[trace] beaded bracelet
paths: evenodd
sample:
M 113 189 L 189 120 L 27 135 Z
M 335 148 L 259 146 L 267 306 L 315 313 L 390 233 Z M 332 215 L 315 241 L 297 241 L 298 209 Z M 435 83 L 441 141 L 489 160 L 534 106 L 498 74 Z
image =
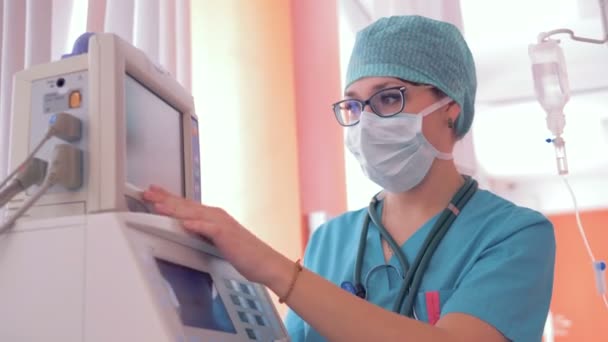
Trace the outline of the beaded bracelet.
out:
M 279 298 L 279 303 L 283 304 L 288 298 L 290 295 L 292 291 L 297 280 L 298 276 L 303 269 L 303 268 L 300 263 L 300 259 L 298 259 L 295 263 L 295 270 L 288 289 L 286 293 L 283 297 Z

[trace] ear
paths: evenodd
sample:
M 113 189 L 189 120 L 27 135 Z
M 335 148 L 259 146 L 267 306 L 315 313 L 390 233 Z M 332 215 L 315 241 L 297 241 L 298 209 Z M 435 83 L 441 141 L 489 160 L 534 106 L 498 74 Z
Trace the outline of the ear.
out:
M 446 107 L 446 109 L 447 117 L 451 118 L 455 123 L 456 121 L 459 116 L 461 112 L 461 108 L 459 104 L 457 102 L 453 101 Z

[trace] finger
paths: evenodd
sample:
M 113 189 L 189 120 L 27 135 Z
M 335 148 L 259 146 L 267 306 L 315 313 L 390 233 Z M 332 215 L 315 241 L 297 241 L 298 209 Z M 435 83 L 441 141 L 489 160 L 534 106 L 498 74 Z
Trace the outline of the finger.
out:
M 160 186 L 155 184 L 151 184 L 149 187 L 151 191 L 161 192 L 164 193 L 168 193 L 164 188 Z
M 155 207 L 159 213 L 171 216 L 178 219 L 187 220 L 192 220 L 201 219 L 205 217 L 205 207 L 198 203 L 193 202 L 185 200 L 181 201 L 170 201 L 158 203 L 155 204 Z
M 188 200 L 170 193 L 161 188 L 160 188 L 151 185 L 150 189 L 143 192 L 142 197 L 145 200 L 154 204 L 157 206 L 157 211 L 163 214 L 167 215 L 171 215 L 175 209 L 185 205 L 188 201 Z
M 160 187 L 153 185 L 151 185 L 148 189 L 144 191 L 142 195 L 143 199 L 152 202 L 158 202 L 163 201 L 168 198 L 172 196 L 172 194 Z
M 212 223 L 204 220 L 182 220 L 181 223 L 183 227 L 187 230 L 201 235 L 211 240 L 211 241 L 215 241 L 219 232 L 218 225 Z
M 218 208 L 210 207 L 197 202 L 174 195 L 159 186 L 152 185 L 142 195 L 144 199 L 153 203 L 155 208 L 156 212 L 164 215 L 171 216 L 178 219 L 199 219 L 205 217 L 212 217 L 220 220 L 223 212 Z
M 162 202 L 154 204 L 160 213 L 171 216 L 175 218 L 184 220 L 195 219 L 204 219 L 215 222 L 220 222 L 228 217 L 222 209 L 208 206 L 192 200 L 179 197 L 171 197 Z

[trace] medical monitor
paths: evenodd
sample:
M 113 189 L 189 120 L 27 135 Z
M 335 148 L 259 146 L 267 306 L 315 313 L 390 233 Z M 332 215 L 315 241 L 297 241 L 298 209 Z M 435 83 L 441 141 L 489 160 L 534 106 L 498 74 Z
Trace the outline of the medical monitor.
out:
M 176 194 L 195 200 L 200 200 L 200 179 L 198 123 L 191 94 L 167 72 L 148 59 L 144 53 L 113 34 L 102 33 L 91 36 L 86 53 L 50 63 L 32 67 L 16 74 L 14 84 L 10 157 L 10 169 L 22 161 L 44 135 L 49 125 L 49 119 L 54 113 L 67 112 L 82 120 L 83 137 L 76 145 L 83 153 L 83 186 L 76 191 L 67 191 L 57 186 L 49 190 L 28 213 L 29 217 L 50 217 L 108 211 L 150 211 L 140 199 L 141 191 L 152 184 L 157 184 Z M 50 161 L 54 146 L 62 141 L 53 137 L 36 156 Z M 15 199 L 9 205 L 9 209 L 18 207 L 31 192 Z
M 96 34 L 89 38 L 88 52 L 48 64 L 35 66 L 16 74 L 14 82 L 10 155 L 10 168 L 14 168 L 24 160 L 46 133 L 55 113 L 68 113 L 82 122 L 82 138 L 72 143 L 82 154 L 82 185 L 71 191 L 58 186 L 49 189 L 27 213 L 31 220 L 18 221 L 9 233 L 10 239 L 0 239 L 0 316 L 19 323 L 0 325 L 0 340 L 14 340 L 15 332 L 34 331 L 46 341 L 288 341 L 287 333 L 267 291 L 262 285 L 248 281 L 211 245 L 197 235 L 184 231 L 177 220 L 152 213 L 140 197 L 142 190 L 151 184 L 159 184 L 175 194 L 200 201 L 200 178 L 198 128 L 192 97 L 172 76 L 146 58 L 142 52 L 112 34 Z M 63 141 L 53 137 L 35 156 L 51 162 L 53 149 Z M 8 204 L 10 216 L 32 193 L 21 195 Z M 30 267 L 41 260 L 45 259 L 41 268 Z M 61 315 L 48 315 L 57 311 L 58 306 L 63 310 Z M 42 280 L 32 285 L 33 278 Z
M 183 150 L 183 135 L 182 113 L 154 93 L 134 78 L 127 74 L 125 78 L 126 130 L 126 181 L 138 188 L 145 188 L 150 184 L 156 184 L 162 186 L 173 193 L 185 196 Z

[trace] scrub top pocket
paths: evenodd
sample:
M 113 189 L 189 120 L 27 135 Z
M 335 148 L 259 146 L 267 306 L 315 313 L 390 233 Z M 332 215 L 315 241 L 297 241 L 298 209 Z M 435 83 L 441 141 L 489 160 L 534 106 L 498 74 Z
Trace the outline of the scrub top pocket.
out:
M 451 296 L 455 290 L 454 289 L 444 290 L 429 290 L 419 291 L 416 297 L 415 307 L 415 313 L 418 320 L 433 325 L 441 318 L 441 311 L 445 303 Z

